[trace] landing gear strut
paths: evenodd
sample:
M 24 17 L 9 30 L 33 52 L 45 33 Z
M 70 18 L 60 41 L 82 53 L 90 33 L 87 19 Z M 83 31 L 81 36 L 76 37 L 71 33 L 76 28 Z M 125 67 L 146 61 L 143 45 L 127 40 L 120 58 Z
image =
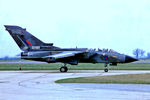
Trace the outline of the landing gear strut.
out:
M 68 70 L 67 66 L 65 65 L 67 64 L 63 64 L 61 68 L 60 67 L 60 72 L 67 72 Z
M 106 62 L 104 67 L 106 68 L 104 68 L 104 72 L 108 72 L 108 62 L 107 64 Z

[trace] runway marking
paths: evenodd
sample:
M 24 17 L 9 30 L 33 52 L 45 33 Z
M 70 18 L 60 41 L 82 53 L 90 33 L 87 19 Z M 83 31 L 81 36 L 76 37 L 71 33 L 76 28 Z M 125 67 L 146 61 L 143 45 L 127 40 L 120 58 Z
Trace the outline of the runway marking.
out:
M 49 74 L 44 74 L 46 75 L 40 75 L 40 76 L 29 79 L 20 81 L 19 83 L 18 81 L 18 85 L 24 87 L 29 88 L 33 88 L 33 87 L 28 86 L 23 83 L 27 82 L 31 82 L 30 81 L 38 79 L 48 75 Z M 34 82 L 37 83 L 42 84 L 39 82 Z M 42 89 L 40 88 L 35 88 L 36 89 Z

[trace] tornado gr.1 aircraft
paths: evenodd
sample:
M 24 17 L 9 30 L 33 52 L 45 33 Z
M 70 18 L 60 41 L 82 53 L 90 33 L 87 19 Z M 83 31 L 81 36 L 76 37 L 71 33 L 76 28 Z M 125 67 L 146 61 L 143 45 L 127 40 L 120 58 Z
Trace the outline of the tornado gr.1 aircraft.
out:
M 60 62 L 64 65 L 60 68 L 60 72 L 67 72 L 68 70 L 66 64 L 76 65 L 79 63 L 94 63 L 92 64 L 99 63 L 105 63 L 104 70 L 106 72 L 108 72 L 108 64 L 116 66 L 118 62 L 119 63 L 127 63 L 135 61 L 137 61 L 137 59 L 130 57 L 130 56 L 118 53 L 112 50 L 106 50 L 108 49 L 102 50 L 93 50 L 85 48 L 61 48 L 54 46 L 53 47 L 53 43 L 45 43 L 40 40 L 28 32 L 23 28 L 18 26 L 10 25 L 4 25 L 6 29 L 10 34 L 20 48 L 23 52 L 21 52 L 21 58 L 24 59 L 30 60 L 39 61 L 50 63 L 55 63 Z

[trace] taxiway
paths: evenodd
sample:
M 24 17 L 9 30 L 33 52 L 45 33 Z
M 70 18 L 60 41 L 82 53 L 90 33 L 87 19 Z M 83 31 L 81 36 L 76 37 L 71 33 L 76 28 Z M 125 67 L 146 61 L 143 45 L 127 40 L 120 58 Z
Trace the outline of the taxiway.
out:
M 0 100 L 51 100 L 101 100 L 149 100 L 150 98 L 150 90 L 149 92 L 150 85 L 140 85 L 127 84 L 129 85 L 124 84 L 120 85 L 121 84 L 58 84 L 53 81 L 55 81 L 59 79 L 69 78 L 78 77 L 97 76 L 110 75 L 129 74 L 150 73 L 150 71 L 112 71 L 111 69 L 109 73 L 104 73 L 104 72 L 100 70 L 96 70 L 88 71 L 83 70 L 81 71 L 70 71 L 67 73 L 59 73 L 59 71 L 0 71 Z

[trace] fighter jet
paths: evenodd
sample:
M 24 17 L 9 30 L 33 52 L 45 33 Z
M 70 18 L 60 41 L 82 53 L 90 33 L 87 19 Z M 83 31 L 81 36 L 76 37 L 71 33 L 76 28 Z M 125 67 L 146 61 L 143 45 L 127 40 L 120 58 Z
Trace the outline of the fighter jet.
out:
M 111 65 L 117 66 L 118 63 L 129 63 L 135 61 L 137 61 L 138 60 L 134 58 L 127 55 L 121 54 L 112 50 L 105 49 L 103 50 L 95 50 L 84 48 L 62 48 L 54 46 L 53 43 L 45 43 L 40 40 L 28 32 L 26 29 L 19 26 L 11 25 L 4 25 L 6 29 L 10 34 L 17 44 L 22 51 L 21 54 L 21 58 L 24 59 L 30 60 L 39 61 L 50 63 L 55 63 L 59 62 L 63 64 L 61 68 L 60 67 L 60 72 L 66 72 L 68 71 L 67 64 L 76 65 L 78 65 L 78 63 L 94 63 L 92 64 L 99 63 L 104 63 L 104 71 L 107 72 L 108 72 L 108 64 Z

